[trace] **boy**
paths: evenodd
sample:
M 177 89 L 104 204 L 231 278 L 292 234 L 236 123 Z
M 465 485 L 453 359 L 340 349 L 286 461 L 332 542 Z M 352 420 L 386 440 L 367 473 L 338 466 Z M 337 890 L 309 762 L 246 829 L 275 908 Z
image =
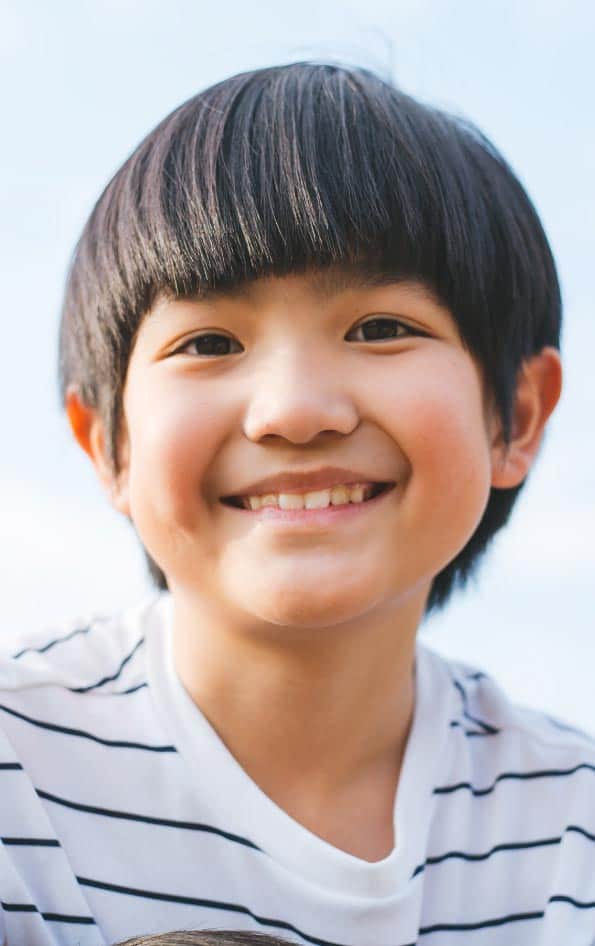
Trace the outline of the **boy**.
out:
M 133 523 L 163 594 L 122 616 L 81 626 L 23 649 L 2 669 L 2 791 L 0 883 L 4 937 L 9 944 L 106 944 L 142 933 L 220 925 L 287 935 L 296 942 L 355 946 L 592 944 L 595 940 L 595 822 L 591 800 L 595 754 L 590 740 L 513 706 L 485 675 L 441 659 L 414 643 L 421 618 L 463 582 L 508 514 L 536 455 L 560 390 L 558 281 L 548 244 L 529 200 L 503 159 L 475 129 L 411 99 L 364 71 L 298 63 L 230 78 L 184 104 L 148 136 L 108 185 L 82 234 L 69 277 L 61 331 L 60 368 L 64 401 L 75 437 L 91 459 L 114 507 Z

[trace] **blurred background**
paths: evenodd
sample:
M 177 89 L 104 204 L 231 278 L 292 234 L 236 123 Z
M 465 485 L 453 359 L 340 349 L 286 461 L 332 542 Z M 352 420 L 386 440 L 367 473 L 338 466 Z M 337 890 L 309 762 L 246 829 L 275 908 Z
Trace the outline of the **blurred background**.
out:
M 364 0 L 264 0 L 213 4 L 195 0 L 64 0 L 0 1 L 0 78 L 3 144 L 0 153 L 2 347 L 0 469 L 0 648 L 42 628 L 51 633 L 73 619 L 133 604 L 150 590 L 142 557 L 130 528 L 109 509 L 87 460 L 71 441 L 59 406 L 55 371 L 57 329 L 63 282 L 75 241 L 103 185 L 150 128 L 176 105 L 207 85 L 239 71 L 300 59 L 333 59 L 367 67 L 392 77 L 405 91 L 475 121 L 507 156 L 537 206 L 558 262 L 565 303 L 565 392 L 539 461 L 507 531 L 495 543 L 474 586 L 454 599 L 446 611 L 428 622 L 422 634 L 432 647 L 493 672 L 512 696 L 595 732 L 595 501 L 595 382 L 594 377 L 595 159 L 594 88 L 595 6 L 584 0 Z

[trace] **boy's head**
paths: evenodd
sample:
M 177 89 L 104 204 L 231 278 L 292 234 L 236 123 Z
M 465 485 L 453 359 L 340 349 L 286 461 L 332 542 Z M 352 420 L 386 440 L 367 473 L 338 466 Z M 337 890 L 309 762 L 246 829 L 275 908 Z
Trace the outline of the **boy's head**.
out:
M 115 484 L 131 457 L 124 398 L 130 362 L 151 312 L 163 321 L 177 301 L 220 306 L 201 315 L 200 327 L 223 332 L 238 337 L 238 297 L 247 292 L 246 319 L 277 304 L 295 276 L 298 294 L 321 279 L 320 298 L 336 297 L 357 282 L 371 293 L 402 286 L 401 296 L 347 299 L 359 318 L 372 301 L 393 316 L 402 314 L 424 339 L 433 336 L 441 312 L 448 313 L 461 350 L 476 365 L 492 465 L 504 469 L 516 440 L 533 437 L 520 464 L 490 479 L 486 502 L 476 501 L 479 513 L 432 577 L 428 607 L 443 603 L 456 583 L 465 579 L 492 536 L 506 521 L 538 444 L 540 431 L 557 398 L 557 366 L 551 357 L 525 380 L 526 402 L 547 374 L 544 403 L 532 422 L 517 397 L 525 366 L 545 349 L 559 347 L 560 295 L 553 259 L 537 216 L 521 186 L 494 147 L 470 124 L 421 104 L 365 71 L 315 64 L 294 64 L 233 77 L 194 97 L 166 118 L 141 144 L 112 180 L 97 204 L 79 242 L 67 285 L 60 339 L 60 376 L 63 396 L 80 441 L 88 440 L 88 408 L 100 424 L 96 447 L 104 457 L 104 478 Z M 338 405 L 336 413 L 288 438 L 273 425 L 249 439 L 275 459 L 270 471 L 332 464 L 355 431 L 383 428 L 377 417 L 352 417 Z M 369 473 L 370 461 L 382 469 L 382 437 L 362 437 L 348 458 Z M 210 366 L 212 388 L 202 388 L 216 427 L 218 411 L 235 395 Z M 444 404 L 458 410 L 451 377 L 443 360 L 419 362 L 418 379 L 426 368 L 444 381 Z M 133 518 L 149 554 L 153 577 L 165 587 L 158 547 Z M 454 476 L 464 485 L 474 460 L 466 442 L 465 469 L 444 467 L 446 493 Z M 449 430 L 436 413 L 420 436 L 438 439 Z M 194 328 L 194 313 L 176 309 L 180 338 Z M 365 381 L 367 366 L 344 361 L 338 371 Z M 429 324 L 415 308 L 416 286 L 432 311 Z M 165 350 L 162 336 L 146 362 L 165 366 Z M 312 374 L 331 372 L 330 361 L 316 360 L 320 342 L 312 353 Z M 294 298 L 287 317 L 307 311 L 310 300 Z M 225 346 L 217 351 L 229 361 L 240 352 Z M 220 450 L 231 435 L 229 426 L 218 433 Z M 159 470 L 144 468 L 135 475 L 159 478 Z M 394 480 L 408 476 L 406 455 Z M 222 315 L 222 301 L 231 300 L 237 308 Z M 144 373 L 144 392 L 158 374 Z M 349 396 L 333 387 L 327 398 Z M 229 486 L 252 482 L 249 473 Z M 374 371 L 386 371 L 385 359 L 379 359 Z M 279 359 L 284 349 L 283 337 L 277 336 Z M 217 473 L 217 452 L 208 475 Z M 421 404 L 418 425 L 425 423 Z

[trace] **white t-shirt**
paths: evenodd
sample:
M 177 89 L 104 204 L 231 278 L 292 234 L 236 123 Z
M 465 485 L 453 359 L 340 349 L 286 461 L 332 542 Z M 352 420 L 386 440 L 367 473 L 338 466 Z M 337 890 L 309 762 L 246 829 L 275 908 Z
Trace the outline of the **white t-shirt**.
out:
M 269 799 L 238 765 L 178 681 L 170 654 L 170 600 L 166 594 L 116 618 L 99 620 L 34 643 L 0 665 L 0 938 L 12 946 L 103 946 L 143 933 L 180 929 L 250 929 L 284 936 L 299 943 L 353 946 L 591 946 L 595 943 L 595 746 L 591 740 L 535 713 L 515 708 L 487 676 L 444 660 L 422 646 L 418 647 L 415 713 L 395 803 L 396 849 L 381 862 L 369 863 L 338 850 L 299 825 Z

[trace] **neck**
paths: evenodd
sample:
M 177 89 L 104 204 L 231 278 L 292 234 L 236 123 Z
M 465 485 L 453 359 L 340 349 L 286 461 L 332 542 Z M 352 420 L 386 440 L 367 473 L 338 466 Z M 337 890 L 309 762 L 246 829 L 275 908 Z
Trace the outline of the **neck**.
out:
M 414 701 L 413 677 L 415 633 L 423 612 L 425 595 L 412 599 L 395 614 L 394 609 L 338 626 L 301 630 L 274 627 L 267 630 L 233 626 L 205 602 L 174 595 L 174 661 L 183 685 L 245 771 L 276 801 L 299 772 L 299 785 L 309 784 L 314 792 L 330 797 L 364 773 L 386 768 L 396 777 L 408 735 Z

